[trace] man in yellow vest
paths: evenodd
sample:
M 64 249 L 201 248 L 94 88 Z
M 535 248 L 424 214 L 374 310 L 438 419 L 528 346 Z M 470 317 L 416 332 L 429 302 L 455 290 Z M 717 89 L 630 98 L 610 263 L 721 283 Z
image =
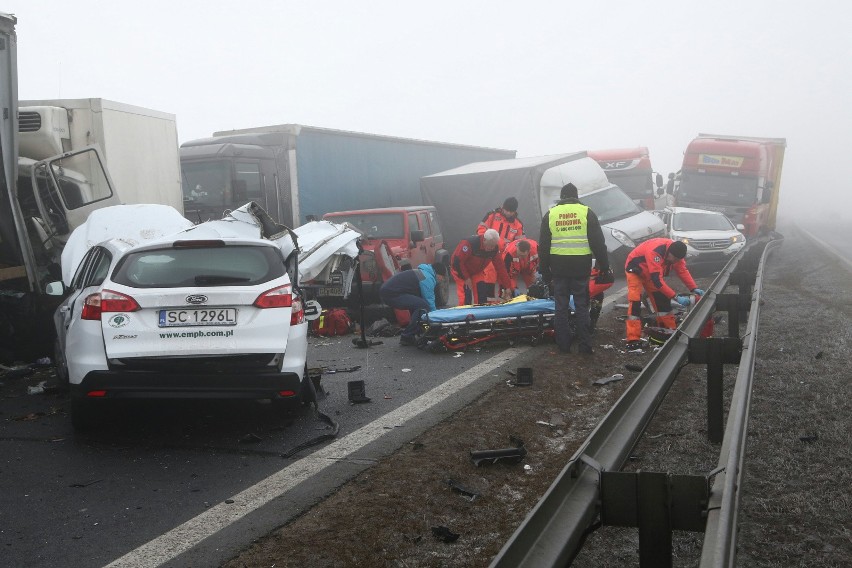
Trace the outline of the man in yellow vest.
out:
M 560 201 L 547 212 L 542 219 L 539 245 L 540 271 L 545 281 L 549 283 L 555 300 L 555 313 L 554 324 L 557 346 L 563 352 L 569 352 L 576 336 L 579 354 L 592 354 L 589 308 L 589 277 L 592 266 L 592 257 L 596 258 L 596 266 L 602 273 L 610 270 L 605 242 L 598 218 L 592 210 L 579 202 L 577 189 L 571 182 L 561 188 Z M 575 329 L 573 334 L 570 325 L 570 311 L 569 300 L 572 295 L 574 299 L 575 317 Z

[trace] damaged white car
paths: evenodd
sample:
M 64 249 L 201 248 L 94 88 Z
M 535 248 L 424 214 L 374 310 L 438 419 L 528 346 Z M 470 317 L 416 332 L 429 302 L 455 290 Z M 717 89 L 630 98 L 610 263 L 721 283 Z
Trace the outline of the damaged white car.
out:
M 72 422 L 77 429 L 92 426 L 92 411 L 111 400 L 150 398 L 223 398 L 268 399 L 284 403 L 313 402 L 316 396 L 312 382 L 307 378 L 307 323 L 297 276 L 299 272 L 296 238 L 291 230 L 273 223 L 260 208 L 250 203 L 222 219 L 193 226 L 170 207 L 152 205 L 118 206 L 97 211 L 75 232 L 63 254 L 63 279 L 62 292 L 68 294 L 54 316 L 57 333 L 56 358 L 59 377 L 69 385 L 72 398 Z M 320 254 L 314 256 L 312 270 L 316 270 Z M 105 234 L 122 235 L 99 241 Z

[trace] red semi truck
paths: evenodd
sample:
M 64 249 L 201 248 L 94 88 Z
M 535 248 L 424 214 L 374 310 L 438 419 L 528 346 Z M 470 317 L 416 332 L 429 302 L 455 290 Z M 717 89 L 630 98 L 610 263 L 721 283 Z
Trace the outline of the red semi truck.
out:
M 605 172 L 609 181 L 619 187 L 638 204 L 649 210 L 655 210 L 655 185 L 658 191 L 663 187 L 663 178 L 658 172 L 654 178 L 655 173 L 652 168 L 647 147 L 636 147 L 638 148 L 614 149 L 588 151 L 587 155 L 597 161 Z
M 784 138 L 769 138 L 700 134 L 687 145 L 680 177 L 680 183 L 674 195 L 675 205 L 723 212 L 735 223 L 743 224 L 747 238 L 775 229 L 780 186 L 780 179 L 786 143 Z

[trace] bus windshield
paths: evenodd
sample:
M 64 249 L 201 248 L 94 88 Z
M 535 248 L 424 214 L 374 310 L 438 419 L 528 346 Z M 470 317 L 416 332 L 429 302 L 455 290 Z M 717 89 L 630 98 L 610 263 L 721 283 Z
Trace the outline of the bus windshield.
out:
M 757 178 L 744 178 L 727 175 L 700 174 L 687 172 L 683 172 L 681 181 L 678 191 L 678 198 L 685 203 L 697 203 L 726 206 L 746 206 L 754 204 L 757 198 Z

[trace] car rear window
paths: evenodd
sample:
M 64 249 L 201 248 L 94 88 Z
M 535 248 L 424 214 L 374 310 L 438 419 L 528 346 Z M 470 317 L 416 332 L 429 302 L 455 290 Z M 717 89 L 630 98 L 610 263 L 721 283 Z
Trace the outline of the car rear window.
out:
M 260 284 L 283 276 L 285 272 L 284 262 L 280 251 L 274 247 L 234 245 L 228 246 L 154 249 L 131 253 L 124 257 L 116 268 L 112 277 L 113 282 L 132 287 L 143 288 L 165 288 L 203 286 L 250 286 Z

